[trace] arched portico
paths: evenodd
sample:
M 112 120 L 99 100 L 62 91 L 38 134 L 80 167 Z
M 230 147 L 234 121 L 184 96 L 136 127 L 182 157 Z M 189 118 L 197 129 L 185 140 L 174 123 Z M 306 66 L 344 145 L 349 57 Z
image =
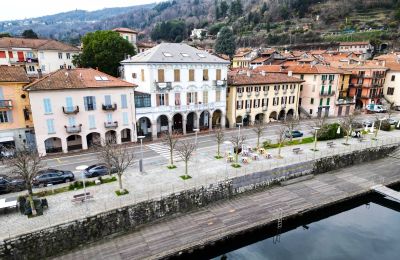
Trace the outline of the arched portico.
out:
M 46 154 L 57 153 L 63 152 L 62 151 L 62 143 L 61 138 L 56 137 L 53 137 L 46 139 L 44 142 Z
M 67 140 L 67 151 L 81 150 L 83 148 L 82 145 L 82 137 L 79 135 L 72 135 L 68 136 L 66 140 Z

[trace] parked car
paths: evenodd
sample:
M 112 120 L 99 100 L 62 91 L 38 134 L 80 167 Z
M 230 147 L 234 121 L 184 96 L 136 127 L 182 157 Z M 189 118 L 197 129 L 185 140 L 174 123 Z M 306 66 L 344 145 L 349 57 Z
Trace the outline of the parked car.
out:
M 303 133 L 297 130 L 293 130 L 293 132 L 292 130 L 290 134 L 290 131 L 286 131 L 285 134 L 287 138 L 290 138 L 292 136 L 294 138 L 302 137 L 303 135 Z
M 113 167 L 110 171 L 109 169 L 106 165 L 102 164 L 96 164 L 90 166 L 84 170 L 85 177 L 89 178 L 94 177 L 102 176 L 106 175 L 110 173 L 115 173 L 116 171 Z
M 76 180 L 74 175 L 71 171 L 67 171 L 52 169 L 48 169 L 46 170 L 40 171 L 38 175 L 33 179 L 33 185 L 36 186 L 45 186 L 49 184 L 54 184 L 65 183 Z
M 363 127 L 371 127 L 373 123 L 373 121 L 367 119 L 362 122 Z
M 5 176 L 0 176 L 0 193 L 6 193 L 19 191 L 24 190 L 25 186 L 25 184 L 24 180 L 17 179 L 13 179 Z
M 366 106 L 367 111 L 371 112 L 382 113 L 386 112 L 387 110 L 384 106 L 380 105 L 372 104 L 370 104 Z
M 390 125 L 394 125 L 398 123 L 399 120 L 392 118 L 391 118 L 387 119 L 387 120 Z

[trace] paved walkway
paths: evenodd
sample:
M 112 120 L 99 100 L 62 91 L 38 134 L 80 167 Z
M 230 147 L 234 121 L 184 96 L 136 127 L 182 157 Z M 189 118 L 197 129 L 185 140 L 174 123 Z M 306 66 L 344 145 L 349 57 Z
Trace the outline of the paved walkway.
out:
M 342 145 L 344 139 L 335 140 L 336 148 L 328 148 L 325 142 L 318 142 L 319 152 L 310 151 L 314 144 L 307 144 L 301 146 L 304 151 L 301 155 L 292 153 L 293 147 L 283 147 L 281 153 L 284 159 L 276 159 L 277 148 L 270 151 L 273 155 L 274 159 L 264 159 L 247 164 L 238 169 L 233 168 L 223 160 L 216 160 L 214 156 L 216 151 L 214 147 L 210 148 L 199 149 L 189 167 L 189 173 L 193 178 L 184 182 L 179 176 L 184 175 L 184 166 L 182 161 L 177 163 L 178 169 L 168 170 L 166 166 L 166 160 L 150 166 L 145 164 L 146 172 L 142 174 L 138 172 L 137 167 L 126 172 L 123 178 L 123 185 L 131 192 L 127 195 L 119 197 L 114 193 L 118 186 L 117 182 L 87 188 L 94 196 L 94 200 L 83 204 L 72 203 L 71 198 L 75 194 L 84 192 L 82 190 L 63 193 L 47 197 L 49 208 L 43 216 L 28 219 L 24 216 L 16 212 L 0 215 L 0 239 L 11 237 L 28 232 L 71 221 L 123 206 L 132 204 L 149 199 L 156 199 L 181 190 L 204 186 L 229 178 L 251 174 L 255 172 L 274 168 L 296 162 L 309 161 L 317 158 L 344 153 L 390 142 L 399 142 L 400 139 L 394 139 L 395 136 L 400 137 L 400 131 L 393 131 L 389 132 L 380 132 L 380 139 L 376 141 L 366 141 L 360 144 L 357 139 L 350 138 L 351 145 L 347 146 Z M 249 145 L 255 145 L 256 139 L 247 140 Z M 0 198 L 15 196 L 19 194 L 8 194 L 0 196 Z M 229 147 L 222 147 L 223 152 Z
M 389 158 L 352 167 L 326 174 L 318 175 L 313 179 L 294 184 L 244 196 L 228 201 L 218 202 L 214 205 L 201 209 L 195 212 L 164 221 L 141 229 L 133 233 L 110 240 L 103 241 L 99 243 L 63 256 L 58 259 L 134 259 L 159 258 L 173 252 L 178 252 L 187 247 L 199 245 L 208 240 L 217 240 L 229 234 L 233 234 L 237 230 L 253 227 L 276 219 L 278 213 L 277 209 L 283 209 L 283 216 L 291 215 L 311 207 L 317 207 L 336 200 L 367 191 L 372 185 L 376 184 L 376 180 L 382 180 L 386 183 L 400 181 L 400 174 L 399 170 L 400 160 Z

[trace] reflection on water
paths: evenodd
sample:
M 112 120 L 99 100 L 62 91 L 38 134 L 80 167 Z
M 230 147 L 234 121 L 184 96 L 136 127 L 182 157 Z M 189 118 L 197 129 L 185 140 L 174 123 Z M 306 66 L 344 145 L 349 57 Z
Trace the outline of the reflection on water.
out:
M 253 260 L 262 259 L 351 259 L 377 259 L 381 260 L 388 259 L 400 259 L 400 219 L 399 206 L 386 200 L 387 204 L 396 205 L 391 209 L 384 207 L 384 203 L 377 204 L 372 202 L 352 209 L 316 222 L 298 227 L 281 235 L 278 241 L 272 237 L 235 250 L 214 259 L 249 259 Z

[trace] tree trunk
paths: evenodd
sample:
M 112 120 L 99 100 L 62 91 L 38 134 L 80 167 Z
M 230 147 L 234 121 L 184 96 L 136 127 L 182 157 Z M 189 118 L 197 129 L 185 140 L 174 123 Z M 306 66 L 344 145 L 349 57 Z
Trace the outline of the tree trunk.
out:
M 218 142 L 217 147 L 217 156 L 220 157 L 220 145 Z
M 170 154 L 170 163 L 172 167 L 174 165 L 173 158 L 173 149 L 171 149 Z
M 257 149 L 259 149 L 260 136 L 258 136 L 257 139 Z
M 185 174 L 187 178 L 188 176 L 188 162 L 186 159 L 185 164 Z
M 123 191 L 122 180 L 122 175 L 119 171 L 118 174 L 116 175 L 118 175 L 119 189 L 121 191 Z
M 235 163 L 238 164 L 238 149 L 237 147 L 235 154 Z
M 32 212 L 32 216 L 36 216 L 37 214 L 37 213 L 33 199 L 33 193 L 32 188 L 29 184 L 28 187 L 28 199 L 30 203 L 30 205 Z
M 278 157 L 281 157 L 281 143 L 279 144 L 278 153 Z

